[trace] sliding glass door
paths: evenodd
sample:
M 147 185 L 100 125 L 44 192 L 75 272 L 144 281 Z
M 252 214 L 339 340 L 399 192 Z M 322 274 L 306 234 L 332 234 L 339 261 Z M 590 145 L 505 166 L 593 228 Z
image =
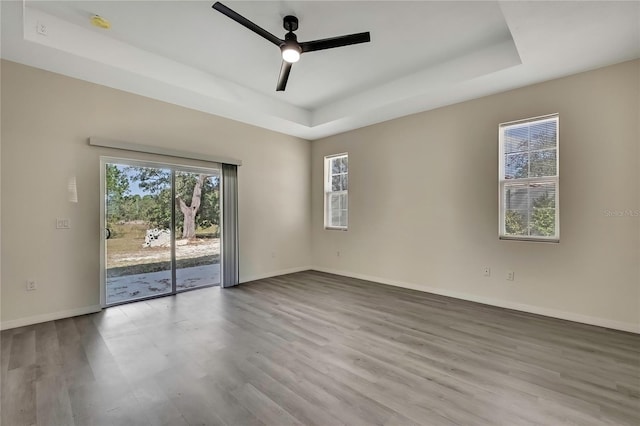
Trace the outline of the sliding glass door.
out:
M 175 175 L 176 201 L 176 212 L 175 216 L 176 240 L 175 254 L 176 262 L 176 286 L 178 291 L 200 287 L 220 284 L 220 175 L 218 170 L 212 170 L 206 173 L 200 173 L 181 171 L 176 171 Z
M 220 284 L 220 228 L 220 170 L 215 168 L 208 169 L 192 168 L 173 165 L 161 165 L 115 159 L 103 159 L 102 165 L 104 176 L 104 219 L 105 233 L 103 271 L 103 301 L 106 306 L 171 294 L 196 288 Z

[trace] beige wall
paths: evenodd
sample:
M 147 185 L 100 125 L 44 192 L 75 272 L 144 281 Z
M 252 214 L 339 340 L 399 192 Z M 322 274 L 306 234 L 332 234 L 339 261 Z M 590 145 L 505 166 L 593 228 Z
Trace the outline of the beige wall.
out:
M 307 268 L 310 263 L 310 142 L 221 118 L 17 64 L 2 61 L 1 181 L 2 205 L 1 215 L 2 251 L 1 299 L 3 328 L 89 310 L 99 304 L 100 245 L 99 200 L 99 155 L 160 160 L 164 158 L 88 146 L 87 137 L 94 136 L 140 143 L 198 153 L 236 158 L 244 162 L 239 169 L 240 259 L 242 281 Z M 78 188 L 78 203 L 68 202 L 67 181 L 76 176 Z M 68 230 L 55 230 L 55 217 L 70 217 L 72 228 Z M 25 292 L 26 279 L 36 279 L 39 289 L 33 292 Z
M 91 310 L 99 304 L 99 155 L 159 160 L 163 158 L 87 146 L 86 138 L 95 136 L 240 159 L 241 280 L 245 280 L 309 267 L 492 304 L 640 332 L 640 217 L 606 217 L 604 210 L 640 210 L 640 107 L 640 61 L 626 63 L 379 124 L 311 143 L 210 115 L 12 63 L 2 61 L 1 174 L 1 319 L 3 328 Z M 561 244 L 502 241 L 497 240 L 497 124 L 504 121 L 560 112 Z M 322 156 L 345 151 L 350 153 L 350 229 L 346 232 L 323 230 Z M 67 181 L 77 177 L 79 203 L 68 202 Z M 72 230 L 55 231 L 55 217 L 70 217 Z M 39 290 L 26 293 L 24 283 L 26 279 L 37 279 Z M 492 277 L 482 277 L 482 267 L 491 266 Z M 515 270 L 515 282 L 505 280 L 507 270 Z
M 312 145 L 312 260 L 317 269 L 523 310 L 640 332 L 640 217 L 606 217 L 605 210 L 640 210 L 639 137 L 640 60 L 592 71 L 395 120 L 316 141 Z M 560 244 L 498 241 L 497 143 L 498 123 L 559 112 L 560 116 Z M 345 232 L 323 230 L 323 156 L 347 151 L 350 157 L 349 231 Z M 508 270 L 516 271 L 514 283 L 504 279 Z M 491 267 L 491 278 L 482 276 L 483 266 Z

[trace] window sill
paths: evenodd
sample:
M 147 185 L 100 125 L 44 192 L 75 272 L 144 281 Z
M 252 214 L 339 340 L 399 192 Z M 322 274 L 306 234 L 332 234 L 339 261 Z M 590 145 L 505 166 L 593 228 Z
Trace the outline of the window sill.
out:
M 543 238 L 523 237 L 500 236 L 499 237 L 500 240 L 513 241 L 531 242 L 550 243 L 558 243 L 561 241 L 558 239 Z
M 340 231 L 347 231 L 348 229 L 349 228 L 337 227 L 329 227 L 325 226 L 324 228 L 325 230 Z

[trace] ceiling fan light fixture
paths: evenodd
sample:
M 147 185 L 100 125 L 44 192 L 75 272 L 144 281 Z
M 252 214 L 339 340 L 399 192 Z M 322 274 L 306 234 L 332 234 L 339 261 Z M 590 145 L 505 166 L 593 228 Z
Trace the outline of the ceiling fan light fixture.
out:
M 298 29 L 298 18 L 292 15 L 288 15 L 283 18 L 283 27 L 287 32 L 282 40 L 241 15 L 219 2 L 217 2 L 211 7 L 221 13 L 280 48 L 283 60 L 280 71 L 276 91 L 284 91 L 292 68 L 292 64 L 298 62 L 302 53 L 335 48 L 351 45 L 370 42 L 370 32 L 365 32 L 298 43 L 297 38 L 294 32 Z
M 301 49 L 297 44 L 284 44 L 281 48 L 282 56 L 283 60 L 289 63 L 295 63 L 300 59 Z

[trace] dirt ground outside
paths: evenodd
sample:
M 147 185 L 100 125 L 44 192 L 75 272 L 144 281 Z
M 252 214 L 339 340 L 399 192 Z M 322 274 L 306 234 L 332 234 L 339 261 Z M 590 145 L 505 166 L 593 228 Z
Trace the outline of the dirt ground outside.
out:
M 147 226 L 140 224 L 129 224 L 120 227 L 115 234 L 115 238 L 111 238 L 106 241 L 107 269 L 106 273 L 107 297 L 108 304 L 171 292 L 171 247 L 143 247 Z M 176 285 L 178 290 L 211 285 L 220 285 L 220 239 L 204 232 L 193 240 L 176 240 Z
M 143 248 L 140 242 L 140 247 L 134 248 L 130 248 L 126 251 L 118 251 L 109 246 L 109 240 L 107 240 L 107 269 L 116 271 L 119 270 L 128 270 L 130 274 L 154 271 L 154 264 L 170 262 L 171 258 L 171 247 L 149 247 Z M 220 255 L 220 238 L 197 238 L 187 242 L 178 240 L 176 246 L 176 257 L 179 267 L 196 266 L 203 264 L 218 263 Z

